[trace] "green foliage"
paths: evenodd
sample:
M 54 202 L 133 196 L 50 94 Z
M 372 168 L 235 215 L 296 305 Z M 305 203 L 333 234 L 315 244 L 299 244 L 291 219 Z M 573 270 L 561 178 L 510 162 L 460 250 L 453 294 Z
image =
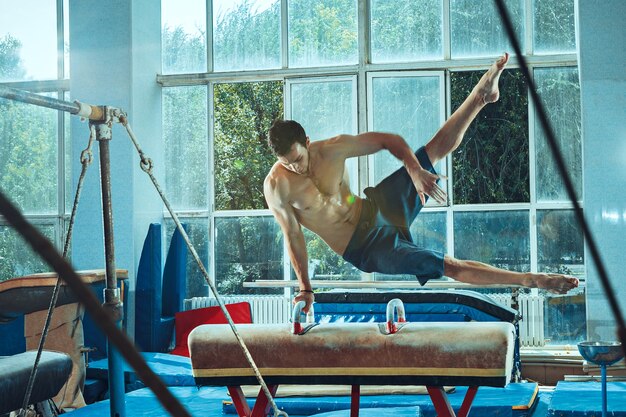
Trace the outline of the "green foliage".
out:
M 21 42 L 7 33 L 4 37 L 0 38 L 0 81 L 19 80 L 23 79 L 26 73 L 21 61 L 20 54 Z
M 280 67 L 280 2 L 276 1 L 268 8 L 261 12 L 254 11 L 251 0 L 246 0 L 237 4 L 234 8 L 224 15 L 216 16 L 214 25 L 215 29 L 213 34 L 214 42 L 214 55 L 215 69 L 219 71 L 228 70 L 275 68 Z
M 356 0 L 318 0 L 314 2 L 307 0 L 290 0 L 289 5 L 289 48 L 290 64 L 294 66 L 315 66 L 357 63 L 358 58 L 357 5 Z
M 163 135 L 165 144 L 166 170 L 165 188 L 173 205 L 177 209 L 206 209 L 208 202 L 207 189 L 208 161 L 207 103 L 207 90 L 205 86 L 194 86 L 190 87 L 175 87 L 163 89 Z
M 11 227 L 5 226 L 0 226 L 0 282 L 15 277 L 27 275 L 34 273 L 48 271 L 49 267 L 45 263 L 23 240 Z M 39 226 L 39 231 L 45 235 L 50 240 L 54 240 L 54 226 Z
M 163 47 L 162 59 L 163 73 L 170 73 L 203 72 L 207 69 L 206 62 L 205 31 L 199 29 L 195 36 L 186 32 L 180 26 L 173 28 L 165 26 L 162 32 L 162 39 Z
M 430 57 L 439 57 L 443 54 L 442 45 L 443 41 L 442 8 L 440 0 L 401 0 L 397 1 L 377 0 L 372 2 L 372 18 L 371 23 L 373 60 L 377 62 L 399 62 L 407 60 L 423 59 Z
M 57 112 L 0 98 L 0 188 L 24 213 L 55 213 L 57 208 Z M 0 226 L 0 280 L 46 270 L 47 268 L 41 259 L 30 250 L 16 232 L 9 227 Z M 25 73 L 20 57 L 21 42 L 8 35 L 0 39 L 0 79 L 22 79 Z M 43 233 L 53 239 L 55 229 L 51 226 L 41 226 Z
M 251 289 L 243 287 L 243 283 L 267 279 L 282 279 L 283 264 L 283 242 L 282 233 L 271 215 L 262 217 L 238 217 L 216 218 L 216 251 L 215 266 L 218 288 L 221 293 L 228 294 L 241 294 L 254 293 L 258 294 L 279 293 L 283 290 L 269 288 Z
M 268 82 L 216 84 L 214 89 L 215 111 L 214 138 L 215 194 L 215 210 L 243 210 L 267 208 L 263 193 L 263 181 L 276 159 L 267 145 L 267 132 L 273 121 L 283 116 L 283 83 L 279 81 Z
M 505 70 L 500 79 L 500 99 L 497 103 L 486 106 L 470 126 L 466 134 L 462 145 L 452 154 L 454 203 L 459 204 L 530 202 L 529 179 L 529 155 L 527 87 L 520 70 Z M 457 72 L 451 74 L 451 96 L 452 108 L 456 109 L 469 94 L 482 75 L 483 71 L 474 72 Z

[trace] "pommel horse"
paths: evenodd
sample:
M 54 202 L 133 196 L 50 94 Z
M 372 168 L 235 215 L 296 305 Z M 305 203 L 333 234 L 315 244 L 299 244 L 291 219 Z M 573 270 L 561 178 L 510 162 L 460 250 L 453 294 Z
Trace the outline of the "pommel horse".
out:
M 270 393 L 275 394 L 279 384 L 303 384 L 352 385 L 351 417 L 359 417 L 360 385 L 425 385 L 439 417 L 467 417 L 479 386 L 506 387 L 512 372 L 515 328 L 510 322 L 406 322 L 403 304 L 398 298 L 388 303 L 386 323 L 302 323 L 301 318 L 302 301 L 294 307 L 292 324 L 238 324 L 238 329 L 268 386 Z M 240 385 L 257 384 L 257 380 L 249 366 L 236 339 L 228 325 L 205 325 L 195 328 L 188 337 L 193 375 L 198 385 L 215 386 L 227 386 L 239 417 L 265 417 L 269 411 L 269 403 L 263 391 L 259 392 L 254 408 L 250 410 Z M 443 386 L 469 386 L 468 391 L 457 414 L 453 411 Z

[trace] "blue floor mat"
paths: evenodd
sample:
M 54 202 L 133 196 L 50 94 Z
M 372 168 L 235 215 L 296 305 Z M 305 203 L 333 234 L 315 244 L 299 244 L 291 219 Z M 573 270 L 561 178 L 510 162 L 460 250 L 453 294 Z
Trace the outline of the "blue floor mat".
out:
M 526 383 L 524 384 L 511 384 L 505 388 L 480 387 L 473 403 L 472 412 L 469 416 L 529 417 L 537 397 L 538 386 L 534 383 Z M 294 397 L 276 398 L 276 404 L 290 415 L 314 415 L 345 410 L 349 410 L 351 402 L 350 396 L 334 396 L 330 397 Z M 435 417 L 435 410 L 429 395 L 369 395 L 360 397 L 360 409 L 383 409 L 399 407 L 419 407 L 423 416 L 428 417 Z M 448 394 L 449 401 L 454 409 L 459 409 L 467 391 L 467 387 L 457 387 L 456 391 Z M 224 405 L 224 414 L 236 415 L 235 407 L 227 401 Z M 249 400 L 250 407 L 255 403 Z M 340 413 L 336 416 L 341 416 L 345 413 Z
M 149 352 L 141 352 L 141 354 L 153 372 L 158 375 L 167 386 L 195 386 L 196 384 L 192 375 L 190 358 L 181 356 L 163 353 Z M 104 358 L 96 361 L 90 362 L 87 368 L 87 378 L 94 379 L 108 380 L 108 359 Z M 135 382 L 137 378 L 133 369 L 124 361 L 125 383 L 131 383 Z
M 483 387 L 479 388 L 470 416 L 481 417 L 521 417 L 530 416 L 530 409 L 536 398 L 537 384 L 511 384 L 506 388 L 497 388 Z M 429 395 L 388 395 L 386 396 L 362 396 L 360 401 L 361 417 L 434 417 L 435 413 Z M 229 408 L 234 412 L 235 407 L 222 405 L 229 398 L 226 387 L 204 387 L 200 388 L 188 387 L 169 387 L 170 392 L 175 395 L 194 417 L 222 417 Z M 337 397 L 292 397 L 275 399 L 278 405 L 285 408 L 290 417 L 301 417 L 313 415 L 328 417 L 341 417 L 349 415 L 350 397 L 341 396 Z M 126 414 L 135 417 L 160 417 L 169 415 L 163 408 L 150 390 L 144 388 L 125 394 Z M 74 411 L 72 417 L 89 417 L 97 415 L 109 415 L 109 401 L 105 400 Z M 458 388 L 455 392 L 448 395 L 453 408 L 459 408 L 466 391 L 466 388 Z
M 602 413 L 601 386 L 601 382 L 558 382 L 550 403 L 548 413 L 548 417 L 600 417 Z M 626 382 L 609 382 L 607 385 L 607 415 L 610 417 L 626 417 Z

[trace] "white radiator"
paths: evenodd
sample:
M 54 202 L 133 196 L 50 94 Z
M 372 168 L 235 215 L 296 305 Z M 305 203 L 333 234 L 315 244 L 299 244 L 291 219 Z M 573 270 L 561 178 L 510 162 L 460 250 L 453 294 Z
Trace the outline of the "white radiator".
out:
M 223 303 L 228 304 L 242 302 L 250 302 L 253 323 L 264 324 L 288 323 L 290 319 L 292 305 L 290 299 L 282 295 L 238 295 L 234 296 L 222 296 Z M 194 298 L 184 300 L 184 306 L 185 310 L 189 310 L 199 308 L 217 306 L 218 304 L 215 298 L 209 297 L 192 297 Z
M 519 324 L 520 334 L 520 341 L 522 346 L 537 347 L 545 346 L 544 325 L 544 297 L 539 295 L 523 294 L 518 297 L 519 310 L 522 315 L 522 319 Z
M 518 298 L 519 311 L 522 317 L 519 323 L 519 336 L 521 346 L 534 347 L 540 347 L 545 345 L 544 330 L 544 297 L 540 295 L 526 294 L 520 294 Z M 510 294 L 488 294 L 496 303 L 509 307 L 512 307 L 512 298 Z

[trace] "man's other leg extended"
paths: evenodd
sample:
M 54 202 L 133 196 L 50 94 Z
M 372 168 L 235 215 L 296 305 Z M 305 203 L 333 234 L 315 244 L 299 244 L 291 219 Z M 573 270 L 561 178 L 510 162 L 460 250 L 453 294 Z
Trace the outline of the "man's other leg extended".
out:
M 444 275 L 461 282 L 477 285 L 485 285 L 496 284 L 511 285 L 545 289 L 551 292 L 559 294 L 563 294 L 578 286 L 578 279 L 572 276 L 557 274 L 533 273 L 523 273 L 505 270 L 488 265 L 477 261 L 459 260 L 446 255 L 444 259 Z
M 466 99 L 444 124 L 430 141 L 426 145 L 426 151 L 433 165 L 453 151 L 459 146 L 467 129 L 483 107 L 489 103 L 497 101 L 499 97 L 498 82 L 501 74 L 508 61 L 508 54 L 506 53 L 496 61 L 482 77 Z

